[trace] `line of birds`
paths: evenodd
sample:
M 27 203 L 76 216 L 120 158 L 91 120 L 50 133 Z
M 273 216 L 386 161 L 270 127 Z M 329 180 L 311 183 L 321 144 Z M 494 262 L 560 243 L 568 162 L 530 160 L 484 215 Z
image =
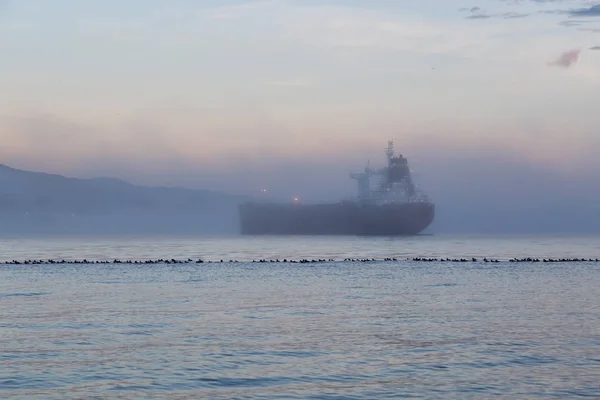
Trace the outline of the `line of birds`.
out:
M 180 260 L 171 258 L 171 259 L 139 260 L 121 260 L 117 259 L 109 260 L 89 260 L 85 259 L 79 260 L 26 260 L 22 261 L 16 260 L 0 262 L 0 264 L 7 265 L 34 265 L 57 264 L 133 264 L 137 265 L 144 264 L 181 264 L 222 263 L 226 262 L 231 263 L 237 263 L 245 261 L 233 260 L 226 261 L 222 259 L 218 261 L 208 261 L 201 259 L 193 260 L 189 258 L 184 260 Z M 407 259 L 389 258 L 380 259 L 370 258 L 345 258 L 343 262 L 361 263 L 382 261 L 387 262 L 409 261 L 418 262 L 447 262 L 458 263 L 475 262 L 495 263 L 506 262 L 497 259 L 487 258 L 431 258 L 416 257 Z M 527 263 L 534 263 L 538 262 L 551 263 L 595 262 L 600 262 L 599 258 L 535 258 L 527 257 L 525 258 L 511 258 L 507 262 Z M 295 260 L 287 259 L 263 259 L 248 261 L 244 262 L 259 263 L 281 263 L 304 264 L 327 263 L 339 262 L 339 260 L 331 259 L 305 259 Z
M 562 263 L 573 262 L 600 262 L 600 259 L 573 258 L 535 258 L 528 257 L 524 258 L 512 258 L 507 261 L 510 262 L 528 262 L 532 263 L 539 262 L 558 262 Z M 458 259 L 442 258 L 413 258 L 412 261 L 437 262 L 479 262 L 480 260 L 476 258 L 467 259 L 463 258 Z M 502 261 L 496 259 L 484 258 L 480 261 L 487 262 L 498 263 Z

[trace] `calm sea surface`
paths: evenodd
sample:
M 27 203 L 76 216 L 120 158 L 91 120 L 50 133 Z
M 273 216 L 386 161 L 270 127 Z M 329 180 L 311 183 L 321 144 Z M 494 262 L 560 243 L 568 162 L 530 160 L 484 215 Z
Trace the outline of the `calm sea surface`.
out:
M 88 238 L 32 239 L 0 238 L 0 261 L 35 259 L 201 259 L 226 262 L 195 264 L 78 264 L 0 265 L 0 398 L 75 398 L 340 399 L 423 398 L 458 399 L 481 398 L 600 398 L 600 262 L 508 263 L 512 257 L 600 258 L 600 237 L 496 237 L 422 236 L 409 238 L 277 237 L 240 238 Z M 406 257 L 495 258 L 500 263 L 406 261 Z M 340 261 L 321 263 L 251 263 L 251 259 L 301 259 L 332 258 Z M 381 258 L 396 257 L 399 261 L 343 262 L 344 258 Z

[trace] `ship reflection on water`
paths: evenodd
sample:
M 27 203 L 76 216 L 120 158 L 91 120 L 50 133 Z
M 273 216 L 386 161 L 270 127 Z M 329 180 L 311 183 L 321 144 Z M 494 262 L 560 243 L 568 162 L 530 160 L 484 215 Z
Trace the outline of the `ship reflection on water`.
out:
M 239 212 L 242 234 L 253 235 L 273 234 L 278 235 L 379 235 L 393 236 L 398 235 L 416 235 L 432 224 L 435 214 L 435 206 L 424 193 L 417 189 L 413 181 L 407 159 L 401 155 L 395 155 L 391 140 L 386 151 L 387 167 L 374 169 L 367 165 L 364 172 L 350 174 L 351 178 L 357 180 L 358 191 L 356 200 L 325 204 L 302 204 L 296 196 L 291 203 L 248 202 L 240 205 Z

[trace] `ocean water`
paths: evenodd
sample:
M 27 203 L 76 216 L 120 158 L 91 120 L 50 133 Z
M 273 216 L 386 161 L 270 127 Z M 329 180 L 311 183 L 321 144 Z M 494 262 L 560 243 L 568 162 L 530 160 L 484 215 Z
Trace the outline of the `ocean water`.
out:
M 313 399 L 482 398 L 600 398 L 600 262 L 508 262 L 512 258 L 600 258 L 600 237 L 503 237 L 421 236 L 409 238 L 303 237 L 218 237 L 0 239 L 0 261 L 35 259 L 95 260 L 196 259 L 219 261 L 199 264 L 0 264 L 0 398 L 88 399 L 99 398 Z M 331 259 L 335 262 L 285 263 L 252 263 L 252 259 Z M 405 260 L 414 257 L 478 258 L 477 262 L 428 262 Z M 378 261 L 344 262 L 344 258 L 374 258 Z M 499 263 L 483 263 L 482 257 L 498 259 Z M 382 261 L 395 256 L 399 261 Z

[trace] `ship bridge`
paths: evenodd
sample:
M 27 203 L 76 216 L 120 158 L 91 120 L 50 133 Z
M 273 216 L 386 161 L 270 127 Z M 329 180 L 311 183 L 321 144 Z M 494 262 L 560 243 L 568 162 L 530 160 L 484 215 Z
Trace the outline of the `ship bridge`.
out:
M 387 166 L 379 169 L 372 169 L 369 163 L 363 172 L 350 174 L 351 178 L 357 180 L 358 188 L 357 198 L 360 203 L 386 203 L 390 202 L 399 203 L 420 201 L 428 201 L 427 196 L 417 191 L 413 182 L 409 165 L 407 159 L 401 155 L 395 156 L 393 141 L 389 141 L 385 154 L 387 157 Z M 378 177 L 378 179 L 372 181 L 371 177 Z

